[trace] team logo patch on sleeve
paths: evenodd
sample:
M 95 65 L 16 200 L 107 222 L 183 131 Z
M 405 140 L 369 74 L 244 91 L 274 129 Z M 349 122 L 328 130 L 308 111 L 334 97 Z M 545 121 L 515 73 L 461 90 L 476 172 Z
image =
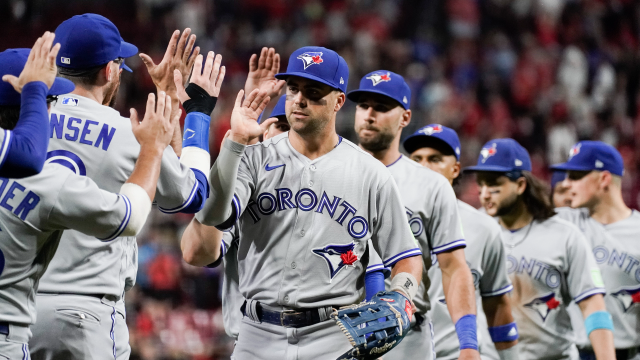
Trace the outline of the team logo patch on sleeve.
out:
M 546 319 L 551 312 L 552 311 L 560 306 L 561 302 L 555 297 L 555 293 L 551 293 L 549 294 L 535 299 L 529 303 L 524 306 L 534 310 L 540 315 L 543 321 L 546 321 Z
M 355 266 L 354 263 L 359 260 L 357 255 L 353 251 L 355 244 L 353 243 L 338 245 L 328 245 L 322 248 L 314 249 L 311 251 L 316 255 L 322 257 L 326 262 L 328 266 L 331 280 L 346 266 Z
M 305 70 L 310 66 L 315 64 L 319 64 L 323 63 L 322 54 L 322 52 L 305 52 L 297 57 L 297 58 L 302 60 L 304 65 Z
M 494 156 L 497 152 L 497 144 L 495 143 L 493 143 L 491 147 L 481 149 L 481 155 L 483 158 L 482 163 L 484 163 L 489 157 Z
M 385 73 L 375 73 L 365 78 L 372 81 L 373 86 L 375 86 L 382 82 L 387 82 L 391 80 L 390 73 L 389 72 Z
M 611 294 L 615 298 L 620 302 L 622 306 L 624 311 L 626 312 L 631 309 L 635 305 L 640 304 L 640 286 L 635 288 L 623 288 Z

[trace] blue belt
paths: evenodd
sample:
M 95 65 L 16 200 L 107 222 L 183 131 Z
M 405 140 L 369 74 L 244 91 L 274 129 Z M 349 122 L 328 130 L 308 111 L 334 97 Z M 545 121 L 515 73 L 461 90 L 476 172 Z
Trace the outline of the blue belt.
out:
M 259 321 L 262 322 L 289 328 L 300 328 L 316 324 L 328 319 L 321 319 L 320 314 L 320 309 L 318 308 L 295 311 L 297 310 L 274 311 L 266 309 L 258 303 L 256 306 L 256 311 Z M 246 313 L 245 311 L 247 302 L 245 301 L 241 307 L 241 311 L 246 317 Z
M 1 322 L 0 323 L 0 334 L 7 335 L 8 337 L 9 333 L 9 323 Z

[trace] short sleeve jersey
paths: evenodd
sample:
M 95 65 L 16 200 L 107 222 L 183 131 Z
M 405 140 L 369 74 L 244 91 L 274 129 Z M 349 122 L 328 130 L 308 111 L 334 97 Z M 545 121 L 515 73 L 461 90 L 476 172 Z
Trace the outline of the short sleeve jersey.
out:
M 507 254 L 507 270 L 512 281 L 514 289 L 511 295 L 513 315 L 519 328 L 519 349 L 522 358 L 566 358 L 577 355 L 577 351 L 567 307 L 571 301 L 579 302 L 596 294 L 604 294 L 600 272 L 587 241 L 577 227 L 557 215 L 544 221 L 535 220 L 525 227 L 514 232 L 503 229 L 503 237 Z
M 431 257 L 430 253 L 437 254 L 466 246 L 460 221 L 457 200 L 450 184 L 442 175 L 418 164 L 402 155 L 397 161 L 388 166 L 401 194 L 401 198 L 411 230 L 423 253 L 424 267 L 423 279 L 416 296 L 414 302 L 419 312 L 425 314 L 431 308 L 430 299 L 427 291 L 430 287 L 430 281 L 427 271 L 431 266 Z
M 474 285 L 476 289 L 478 309 L 481 313 L 481 297 L 499 296 L 509 292 L 513 289 L 506 269 L 506 252 L 501 237 L 501 228 L 491 217 L 458 200 L 459 212 L 467 246 L 464 250 L 466 259 L 473 276 Z M 446 303 L 442 283 L 442 274 L 437 261 L 437 256 L 432 256 L 433 265 L 429 271 L 429 276 L 431 283 L 429 290 L 429 297 L 433 302 L 431 317 L 434 329 L 437 359 L 457 359 L 459 355 L 459 343 L 455 327 L 452 321 Z
M 275 307 L 306 308 L 350 305 L 360 300 L 364 294 L 364 277 L 366 266 L 361 260 L 370 240 L 387 267 L 406 257 L 421 255 L 413 239 L 394 181 L 386 168 L 378 161 L 352 143 L 341 138 L 332 151 L 312 161 L 296 151 L 289 141 L 287 132 L 263 142 L 246 148 L 239 167 L 234 199 L 235 213 L 240 215 L 237 223 L 239 236 L 238 255 L 239 289 L 244 297 Z
M 0 322 L 7 322 L 26 326 L 36 321 L 35 298 L 39 280 L 55 253 L 63 230 L 68 229 L 76 229 L 93 237 L 93 241 L 100 243 L 112 241 L 126 228 L 131 212 L 129 200 L 124 196 L 118 195 L 101 190 L 91 179 L 73 174 L 68 168 L 55 164 L 46 164 L 40 174 L 21 179 L 0 178 Z
M 51 112 L 50 121 L 51 138 L 48 150 L 47 160 L 67 167 L 76 173 L 93 179 L 101 189 L 117 193 L 132 172 L 141 147 L 132 132 L 130 120 L 123 117 L 114 109 L 78 95 L 60 96 Z M 62 292 L 81 294 L 105 294 L 117 297 L 134 285 L 137 269 L 137 245 L 134 237 L 125 237 L 115 242 L 105 243 L 96 242 L 94 238 L 75 231 L 68 231 L 63 234 L 60 244 L 61 251 L 52 261 L 47 271 L 43 276 L 39 287 L 41 292 Z M 160 209 L 170 213 L 178 211 L 189 204 L 198 185 L 192 170 L 181 164 L 172 147 L 167 147 L 163 156 L 155 199 Z
M 592 218 L 587 208 L 579 209 L 561 208 L 557 209 L 559 216 L 575 224 L 583 233 L 589 241 L 596 261 L 600 269 L 606 290 L 605 301 L 607 310 L 612 316 L 614 324 L 614 341 L 616 349 L 624 349 L 640 346 L 640 213 L 634 209 L 628 218 L 605 226 Z M 578 344 L 582 347 L 589 346 L 587 335 L 582 321 L 575 321 Z

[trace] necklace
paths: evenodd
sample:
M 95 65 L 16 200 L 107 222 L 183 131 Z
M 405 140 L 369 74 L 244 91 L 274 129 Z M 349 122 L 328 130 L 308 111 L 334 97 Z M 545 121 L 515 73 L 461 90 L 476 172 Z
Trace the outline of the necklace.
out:
M 527 230 L 523 238 L 518 241 L 514 243 L 505 243 L 505 244 L 509 250 L 509 251 L 519 245 L 526 240 L 527 237 L 531 229 L 531 228 L 534 221 L 532 218 L 532 220 L 527 226 Z

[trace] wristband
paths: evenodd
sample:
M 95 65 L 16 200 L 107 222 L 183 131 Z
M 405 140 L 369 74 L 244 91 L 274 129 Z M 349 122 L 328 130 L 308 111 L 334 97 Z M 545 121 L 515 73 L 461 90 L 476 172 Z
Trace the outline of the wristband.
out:
M 477 330 L 476 315 L 471 314 L 467 314 L 462 317 L 456 322 L 455 327 L 458 337 L 460 345 L 460 350 L 467 349 L 471 349 L 478 350 Z
M 184 123 L 183 148 L 192 147 L 200 148 L 201 149 L 208 153 L 209 151 L 209 140 L 210 120 L 210 116 L 199 112 L 188 113 L 185 118 Z
M 589 315 L 585 320 L 585 326 L 588 337 L 592 331 L 599 329 L 606 329 L 612 331 L 614 330 L 613 326 L 612 317 L 608 312 L 603 310 L 604 311 L 597 311 Z
M 499 342 L 510 342 L 514 341 L 518 339 L 518 331 L 516 323 L 512 321 L 512 323 L 507 324 L 488 328 L 491 338 L 494 343 Z
M 385 290 L 384 275 L 383 270 L 374 270 L 376 271 L 367 272 L 365 275 L 365 290 L 366 294 L 365 301 L 369 301 L 379 292 Z
M 187 114 L 193 112 L 200 112 L 205 114 L 210 115 L 215 107 L 217 101 L 217 97 L 213 97 L 209 95 L 207 91 L 198 85 L 190 82 L 185 90 L 190 99 L 184 102 L 183 106 Z
M 406 272 L 402 272 L 395 275 L 392 280 L 390 290 L 400 292 L 409 298 L 410 301 L 412 301 L 416 294 L 418 289 L 418 283 L 414 276 Z

